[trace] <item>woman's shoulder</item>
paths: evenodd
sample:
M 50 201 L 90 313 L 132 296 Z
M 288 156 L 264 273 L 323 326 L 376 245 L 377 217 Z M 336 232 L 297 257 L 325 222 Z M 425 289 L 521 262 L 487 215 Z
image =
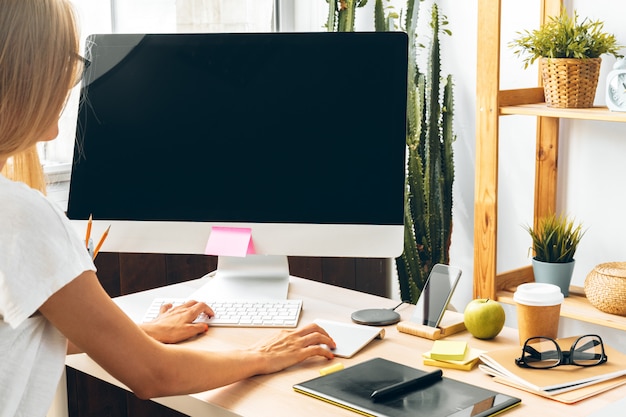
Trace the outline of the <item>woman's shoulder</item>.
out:
M 7 224 L 18 225 L 50 225 L 51 221 L 55 222 L 64 216 L 60 208 L 55 207 L 53 202 L 49 201 L 42 193 L 29 187 L 24 183 L 12 181 L 0 176 L 0 199 L 3 203 L 0 207 L 0 222 Z
M 0 175 L 0 200 L 12 204 L 3 204 L 2 211 L 13 209 L 15 212 L 19 207 L 20 211 L 24 208 L 23 205 L 33 205 L 43 207 L 49 206 L 46 197 L 40 192 L 29 187 L 25 183 L 10 180 Z

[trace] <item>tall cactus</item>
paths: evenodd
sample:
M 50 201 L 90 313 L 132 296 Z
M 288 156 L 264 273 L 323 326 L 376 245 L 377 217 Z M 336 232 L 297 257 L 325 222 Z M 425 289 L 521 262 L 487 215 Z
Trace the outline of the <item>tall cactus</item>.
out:
M 439 15 L 438 6 L 434 3 L 432 9 L 430 43 L 427 49 L 426 72 L 422 74 L 417 63 L 417 30 L 420 0 L 407 0 L 404 25 L 409 38 L 407 110 L 407 148 L 408 152 L 405 200 L 405 233 L 403 254 L 396 261 L 401 299 L 415 303 L 433 266 L 438 263 L 448 264 L 452 229 L 452 190 L 454 175 L 452 143 L 455 139 L 453 132 L 453 86 L 451 74 L 443 80 L 441 75 L 439 34 L 443 33 L 450 34 L 444 27 L 448 22 Z M 364 6 L 367 0 L 327 0 L 329 4 L 329 16 L 327 27 L 328 31 L 354 31 L 355 8 Z M 393 30 L 393 12 L 385 16 L 384 0 L 376 0 L 374 22 L 377 31 Z
M 452 77 L 441 78 L 439 34 L 450 32 L 443 28 L 447 23 L 439 14 L 437 3 L 433 4 L 431 16 L 431 33 L 425 74 L 421 72 L 417 63 L 416 27 L 418 22 L 419 0 L 408 0 L 405 27 L 409 37 L 409 90 L 407 108 L 407 141 L 408 155 L 407 186 L 405 202 L 405 233 L 404 252 L 396 261 L 402 300 L 416 302 L 427 278 L 436 263 L 448 264 L 452 227 L 452 189 L 454 174 L 452 143 L 455 139 L 452 128 L 453 108 Z
M 365 6 L 368 0 L 326 0 L 329 4 L 327 26 L 328 31 L 350 32 L 354 31 L 355 18 L 356 14 L 355 15 L 356 8 Z

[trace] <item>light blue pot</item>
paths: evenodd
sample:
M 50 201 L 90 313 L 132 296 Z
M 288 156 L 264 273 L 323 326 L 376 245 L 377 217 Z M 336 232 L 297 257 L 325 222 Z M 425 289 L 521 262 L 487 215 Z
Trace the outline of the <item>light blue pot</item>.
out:
M 568 263 L 551 263 L 543 262 L 532 259 L 533 275 L 534 273 L 535 282 L 547 283 L 556 285 L 560 287 L 561 291 L 566 298 L 569 294 L 569 289 L 575 264 L 575 260 Z

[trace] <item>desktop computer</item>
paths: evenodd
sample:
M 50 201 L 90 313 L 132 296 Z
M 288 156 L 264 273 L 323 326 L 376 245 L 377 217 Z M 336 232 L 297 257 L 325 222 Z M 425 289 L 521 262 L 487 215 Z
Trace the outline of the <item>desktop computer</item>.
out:
M 217 275 L 230 279 L 244 278 L 243 295 L 255 296 L 259 293 L 248 285 L 261 277 L 288 279 L 287 256 L 396 257 L 403 249 L 406 119 L 407 35 L 402 32 L 379 32 L 317 33 L 195 34 L 98 34 L 89 36 L 86 56 L 91 60 L 82 85 L 67 215 L 82 232 L 91 214 L 95 230 L 112 225 L 102 251 L 204 254 L 213 227 L 249 228 L 256 254 L 243 257 L 220 257 Z

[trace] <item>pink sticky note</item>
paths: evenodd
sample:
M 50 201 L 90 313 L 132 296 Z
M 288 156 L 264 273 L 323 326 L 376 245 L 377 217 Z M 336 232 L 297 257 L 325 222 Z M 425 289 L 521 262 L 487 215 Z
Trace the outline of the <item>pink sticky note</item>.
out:
M 244 257 L 248 254 L 255 254 L 254 245 L 252 239 L 252 231 L 250 228 L 220 227 L 212 227 L 212 229 L 205 250 L 205 254 L 209 255 L 224 256 L 233 256 Z

